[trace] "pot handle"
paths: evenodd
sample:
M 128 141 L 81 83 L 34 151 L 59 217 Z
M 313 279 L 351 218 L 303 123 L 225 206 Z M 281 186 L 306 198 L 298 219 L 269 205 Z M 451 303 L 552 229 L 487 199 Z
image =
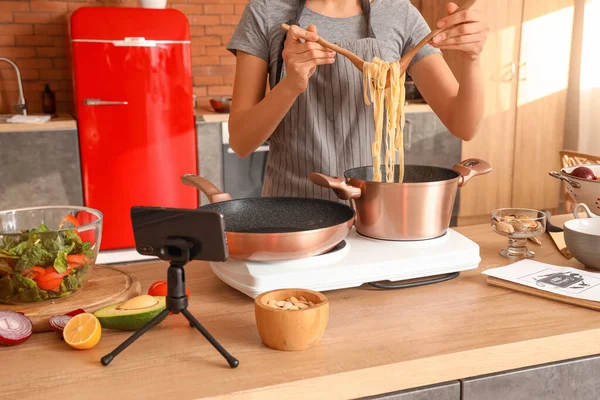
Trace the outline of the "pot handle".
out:
M 181 177 L 181 181 L 186 185 L 191 186 L 196 188 L 206 195 L 210 203 L 215 203 L 232 200 L 232 197 L 228 194 L 222 192 L 214 186 L 211 182 L 206 179 L 196 175 L 186 174 Z
M 332 189 L 339 198 L 343 200 L 347 200 L 360 198 L 362 194 L 361 189 L 352 186 L 347 184 L 342 178 L 338 177 L 331 177 L 318 173 L 310 173 L 309 178 L 314 184 L 324 188 L 328 188 Z
M 559 179 L 568 183 L 571 187 L 576 188 L 581 188 L 581 184 L 578 182 L 574 181 L 563 175 L 557 172 L 553 171 L 548 173 L 550 174 L 549 175 L 555 178 Z
M 462 187 L 472 178 L 479 175 L 483 175 L 491 172 L 492 168 L 487 162 L 480 159 L 472 158 L 460 162 L 452 168 L 462 176 L 459 178 L 458 187 Z

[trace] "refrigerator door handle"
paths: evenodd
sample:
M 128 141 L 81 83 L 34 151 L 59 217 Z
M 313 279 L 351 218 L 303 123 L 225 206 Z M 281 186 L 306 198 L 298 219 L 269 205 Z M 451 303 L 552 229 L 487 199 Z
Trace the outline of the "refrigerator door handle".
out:
M 129 104 L 125 101 L 106 101 L 98 99 L 84 99 L 83 102 L 84 105 L 92 106 L 109 105 L 126 105 Z

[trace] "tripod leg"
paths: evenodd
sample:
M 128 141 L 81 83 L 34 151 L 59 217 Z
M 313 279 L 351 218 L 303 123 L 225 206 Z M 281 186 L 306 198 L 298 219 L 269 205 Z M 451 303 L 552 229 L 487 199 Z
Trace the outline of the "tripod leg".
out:
M 165 318 L 169 315 L 170 311 L 166 309 L 159 314 L 132 335 L 110 353 L 105 356 L 101 359 L 101 363 L 106 366 L 120 353 L 136 340 L 153 327 L 157 325 Z
M 235 368 L 239 365 L 239 361 L 226 351 L 216 340 L 200 323 L 187 309 L 183 309 L 181 312 L 188 320 L 192 324 L 197 328 L 200 332 L 219 352 L 227 361 L 231 368 Z

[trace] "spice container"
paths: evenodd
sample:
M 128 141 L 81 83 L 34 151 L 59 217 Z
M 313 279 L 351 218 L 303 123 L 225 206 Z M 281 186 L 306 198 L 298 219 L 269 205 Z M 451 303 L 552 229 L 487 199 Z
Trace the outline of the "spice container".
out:
M 54 92 L 50 89 L 49 84 L 46 84 L 43 92 L 42 93 L 42 105 L 43 113 L 48 114 L 52 114 L 52 115 L 56 113 L 56 107 L 55 96 Z

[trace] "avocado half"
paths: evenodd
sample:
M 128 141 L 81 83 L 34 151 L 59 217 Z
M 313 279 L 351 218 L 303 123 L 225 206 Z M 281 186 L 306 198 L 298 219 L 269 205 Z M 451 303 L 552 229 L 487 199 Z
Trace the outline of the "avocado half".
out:
M 93 313 L 98 319 L 103 328 L 133 331 L 141 328 L 166 308 L 166 298 L 162 296 L 141 295 L 123 302 L 104 307 Z

